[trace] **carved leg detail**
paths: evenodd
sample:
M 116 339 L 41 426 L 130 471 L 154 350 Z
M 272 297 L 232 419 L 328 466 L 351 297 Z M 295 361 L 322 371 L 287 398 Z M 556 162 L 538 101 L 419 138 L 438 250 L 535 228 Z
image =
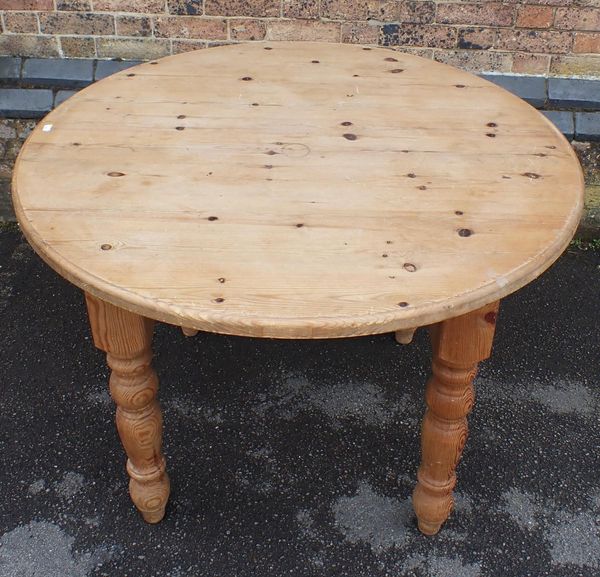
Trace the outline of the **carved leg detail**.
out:
M 478 362 L 490 356 L 495 326 L 498 303 L 494 303 L 466 315 L 445 321 L 432 328 L 433 355 L 432 374 L 426 389 L 427 408 L 422 427 L 422 459 L 417 476 L 418 482 L 412 497 L 420 531 L 428 535 L 436 534 L 451 512 L 454 502 L 452 492 L 456 483 L 455 469 L 460 459 L 468 434 L 467 414 L 471 411 L 474 400 L 473 380 L 476 374 Z
M 156 396 L 158 388 L 158 377 L 151 365 L 152 354 L 151 347 L 153 321 L 114 306 L 86 294 L 86 301 L 95 345 L 107 353 L 107 362 L 112 371 L 109 382 L 111 395 L 116 404 L 116 424 L 123 445 L 128 456 L 127 469 L 130 479 L 129 489 L 132 500 L 148 523 L 157 523 L 163 518 L 170 488 L 161 447 L 162 443 L 162 417 Z
M 149 350 L 133 358 L 123 358 L 107 352 L 107 361 L 112 371 L 110 379 L 110 392 L 117 406 L 116 415 L 117 428 L 123 445 L 128 456 L 127 468 L 130 478 L 129 488 L 132 500 L 148 523 L 157 523 L 163 518 L 166 504 L 169 494 L 169 481 L 165 471 L 165 459 L 161 452 L 162 418 L 159 405 L 156 399 L 158 380 L 155 372 L 150 365 L 152 356 Z
M 424 533 L 429 535 L 436 534 L 453 509 L 452 492 L 456 483 L 455 468 L 460 458 L 468 433 L 467 416 L 471 409 L 475 398 L 472 383 L 476 370 L 475 366 L 458 369 L 445 366 L 434 359 L 433 366 L 433 375 L 426 388 L 427 409 L 422 426 L 422 462 L 417 475 L 418 481 L 413 497 L 413 501 L 419 524 L 419 529 Z

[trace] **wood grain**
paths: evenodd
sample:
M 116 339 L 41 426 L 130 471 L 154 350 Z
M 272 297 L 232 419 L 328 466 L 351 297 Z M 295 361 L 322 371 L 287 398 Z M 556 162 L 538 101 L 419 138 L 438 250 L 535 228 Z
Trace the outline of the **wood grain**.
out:
M 92 333 L 96 347 L 106 352 L 107 362 L 112 371 L 109 382 L 111 395 L 117 406 L 116 415 L 117 428 L 123 445 L 128 456 L 127 469 L 130 479 L 129 489 L 132 500 L 147 522 L 156 524 L 163 518 L 170 488 L 165 461 L 162 451 L 162 418 L 157 399 L 158 379 L 151 365 L 151 346 L 153 321 L 124 310 L 86 294 L 86 300 Z
M 59 273 L 98 298 L 138 314 L 192 329 L 261 337 L 300 338 L 340 337 L 396 331 L 430 324 L 474 310 L 507 295 L 534 279 L 558 257 L 576 229 L 582 206 L 583 179 L 576 157 L 566 140 L 543 116 L 519 99 L 487 81 L 439 63 L 383 49 L 365 49 L 361 46 L 282 42 L 232 45 L 173 56 L 129 69 L 82 90 L 47 116 L 33 132 L 19 154 L 13 181 L 14 206 L 23 230 L 36 251 Z
M 469 314 L 444 321 L 432 329 L 433 358 L 433 374 L 427 385 L 426 392 L 427 408 L 422 427 L 422 460 L 417 474 L 418 482 L 413 495 L 413 503 L 420 531 L 428 535 L 436 534 L 451 512 L 454 502 L 452 492 L 456 483 L 455 469 L 461 456 L 468 432 L 467 415 L 471 411 L 474 400 L 473 380 L 476 374 L 478 362 L 490 356 L 499 303 L 495 302 Z

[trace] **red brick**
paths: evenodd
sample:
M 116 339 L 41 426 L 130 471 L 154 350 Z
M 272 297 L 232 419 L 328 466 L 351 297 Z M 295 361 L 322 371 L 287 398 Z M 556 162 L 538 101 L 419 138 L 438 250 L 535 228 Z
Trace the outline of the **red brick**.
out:
M 511 66 L 512 54 L 498 52 L 470 50 L 459 50 L 457 51 L 436 51 L 434 55 L 434 59 L 440 62 L 454 66 L 472 72 L 490 72 L 494 71 L 503 72 L 508 72 Z
M 564 54 L 570 52 L 573 40 L 572 34 L 568 32 L 530 30 L 507 30 L 503 29 L 498 31 L 498 39 L 495 48 L 501 50 L 545 53 Z
M 378 16 L 379 0 L 321 0 L 321 8 L 320 15 L 324 18 L 338 20 L 365 20 Z
M 525 6 L 519 8 L 517 18 L 517 26 L 523 28 L 548 28 L 552 26 L 554 11 L 552 7 L 546 6 Z
M 395 51 L 410 54 L 424 58 L 429 59 L 433 59 L 434 51 L 433 49 L 412 47 L 402 46 L 394 47 L 393 51 Z
M 576 33 L 575 36 L 573 52 L 576 53 L 600 53 L 600 33 Z
M 55 57 L 59 56 L 58 43 L 56 38 L 50 37 L 43 37 L 35 35 L 12 35 L 0 35 L 0 55 L 36 57 Z
M 205 14 L 219 16 L 242 16 L 265 17 L 280 17 L 280 0 L 205 0 Z
M 172 48 L 173 54 L 177 54 L 185 52 L 193 51 L 206 48 L 207 47 L 207 43 L 203 41 L 195 40 L 174 40 L 172 43 Z
M 94 0 L 93 6 L 95 11 L 124 12 L 155 13 L 165 13 L 165 4 L 164 0 Z
M 121 39 L 103 37 L 96 40 L 98 58 L 113 58 L 136 59 L 147 60 L 164 56 L 170 54 L 170 44 L 168 40 L 151 38 Z
M 487 2 L 478 4 L 438 3 L 436 21 L 439 23 L 495 26 L 509 26 L 513 24 L 515 8 L 509 5 L 497 3 L 491 3 Z
M 88 12 L 92 9 L 90 0 L 56 0 L 56 6 L 57 10 L 62 11 L 81 11 Z
M 271 40 L 288 40 L 311 41 L 320 41 L 339 42 L 340 38 L 340 24 L 333 22 L 326 22 L 307 20 L 272 20 L 268 22 L 266 39 Z
M 131 37 L 148 36 L 152 36 L 152 23 L 151 18 L 144 16 L 132 16 L 129 15 L 125 16 L 116 16 L 116 31 L 118 36 L 127 36 Z
M 16 140 L 11 140 L 7 141 L 5 149 L 4 158 L 9 161 L 14 161 L 18 155 L 21 147 L 23 143 L 23 141 L 19 139 L 14 139 Z
M 0 10 L 17 10 L 21 11 L 30 10 L 53 10 L 53 0 L 0 0 Z
M 161 16 L 155 18 L 155 34 L 157 37 L 172 38 L 199 38 L 209 40 L 227 39 L 227 28 L 225 19 L 215 18 L 208 18 L 193 16 Z
M 346 22 L 342 24 L 342 43 L 363 44 L 377 44 L 380 31 L 380 26 L 370 24 L 365 22 Z
M 3 179 L 10 180 L 12 177 L 12 173 L 14 162 L 9 159 L 4 159 L 0 164 L 0 180 Z M 2 121 L 9 120 L 7 119 L 2 119 Z
M 60 43 L 63 55 L 66 57 L 87 58 L 96 57 L 96 51 L 94 37 L 78 37 L 62 36 L 60 39 Z
M 550 61 L 550 56 L 541 54 L 531 54 L 517 53 L 513 55 L 512 72 L 526 74 L 545 74 L 548 72 Z
M 457 44 L 457 29 L 453 27 L 434 25 L 406 24 L 388 24 L 381 27 L 381 44 L 388 46 L 402 45 L 426 47 L 431 48 L 455 48 Z
M 412 23 L 433 23 L 435 15 L 435 3 L 430 1 L 407 1 L 387 0 L 382 3 L 379 14 L 379 19 L 385 21 Z
M 494 45 L 496 40 L 497 30 L 492 28 L 465 28 L 458 31 L 458 48 L 465 49 L 476 49 L 485 50 L 490 48 Z
M 282 5 L 283 13 L 283 17 L 288 18 L 297 18 L 306 19 L 317 18 L 319 14 L 319 4 L 318 0 L 303 0 L 300 2 L 297 0 L 283 0 Z
M 203 0 L 168 0 L 167 4 L 169 13 L 175 15 L 203 15 Z
M 232 40 L 245 40 L 252 41 L 265 39 L 266 31 L 266 23 L 264 20 L 244 19 L 232 19 L 229 21 L 230 31 L 230 36 Z
M 39 16 L 41 32 L 45 34 L 70 34 L 93 35 L 114 35 L 115 31 L 113 15 L 104 14 L 79 13 L 71 12 L 54 12 L 52 13 L 41 13 Z
M 558 8 L 556 12 L 555 21 L 555 28 L 571 30 L 579 30 L 600 31 L 600 9 L 586 8 Z
M 4 14 L 4 29 L 6 32 L 19 33 L 38 33 L 38 25 L 35 13 L 29 12 L 8 12 Z
M 525 0 L 523 3 L 522 0 L 509 0 L 510 2 L 528 4 L 567 7 L 566 6 L 576 5 L 579 1 L 580 4 L 586 1 L 586 0 Z M 595 0 L 587 0 L 589 2 Z
M 554 74 L 570 76 L 575 75 L 581 75 L 600 76 L 600 56 L 596 55 L 587 55 L 585 56 L 552 56 L 550 68 L 550 73 Z

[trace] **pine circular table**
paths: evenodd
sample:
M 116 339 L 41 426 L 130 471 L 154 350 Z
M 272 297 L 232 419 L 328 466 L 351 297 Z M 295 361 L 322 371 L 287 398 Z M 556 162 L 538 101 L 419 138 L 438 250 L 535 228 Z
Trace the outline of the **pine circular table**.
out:
M 422 428 L 422 459 L 413 501 L 421 532 L 434 535 L 452 510 L 455 471 L 467 434 L 467 419 L 474 397 L 472 383 L 478 362 L 490 355 L 499 300 L 536 278 L 561 254 L 574 234 L 582 210 L 583 180 L 579 164 L 567 141 L 542 115 L 521 100 L 481 78 L 432 61 L 384 49 L 347 45 L 284 42 L 233 45 L 173 56 L 139 65 L 96 83 L 66 101 L 39 124 L 22 149 L 15 170 L 13 194 L 18 221 L 32 246 L 52 268 L 84 291 L 95 345 L 106 352 L 118 430 L 127 454 L 131 498 L 148 523 L 162 519 L 170 488 L 161 447 L 162 419 L 156 396 L 158 382 L 150 361 L 153 320 L 181 325 L 189 335 L 198 330 L 247 336 L 294 339 L 346 337 L 391 332 L 406 343 L 415 327 L 430 326 L 433 345 L 433 374 L 426 388 L 427 409 Z

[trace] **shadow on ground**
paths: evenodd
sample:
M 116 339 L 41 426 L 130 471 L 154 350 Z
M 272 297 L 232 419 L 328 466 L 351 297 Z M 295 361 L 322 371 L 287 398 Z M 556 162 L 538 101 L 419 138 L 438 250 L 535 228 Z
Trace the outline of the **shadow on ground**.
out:
M 600 573 L 600 354 L 600 253 L 570 250 L 548 274 L 503 303 L 493 358 L 483 366 L 477 381 L 478 400 L 471 422 L 471 435 L 460 470 L 457 508 L 439 535 L 430 539 L 418 534 L 409 501 L 418 462 L 418 428 L 423 409 L 422 392 L 428 369 L 429 346 L 424 333 L 409 347 L 398 346 L 390 335 L 333 341 L 270 341 L 202 334 L 187 340 L 176 327 L 159 325 L 154 343 L 165 417 L 165 446 L 173 489 L 165 520 L 158 526 L 143 525 L 128 499 L 123 454 L 115 432 L 103 356 L 91 346 L 81 293 L 54 274 L 33 253 L 17 231 L 0 231 L 0 577 L 158 576 L 162 577 L 331 576 L 449 577 L 596 576 Z

